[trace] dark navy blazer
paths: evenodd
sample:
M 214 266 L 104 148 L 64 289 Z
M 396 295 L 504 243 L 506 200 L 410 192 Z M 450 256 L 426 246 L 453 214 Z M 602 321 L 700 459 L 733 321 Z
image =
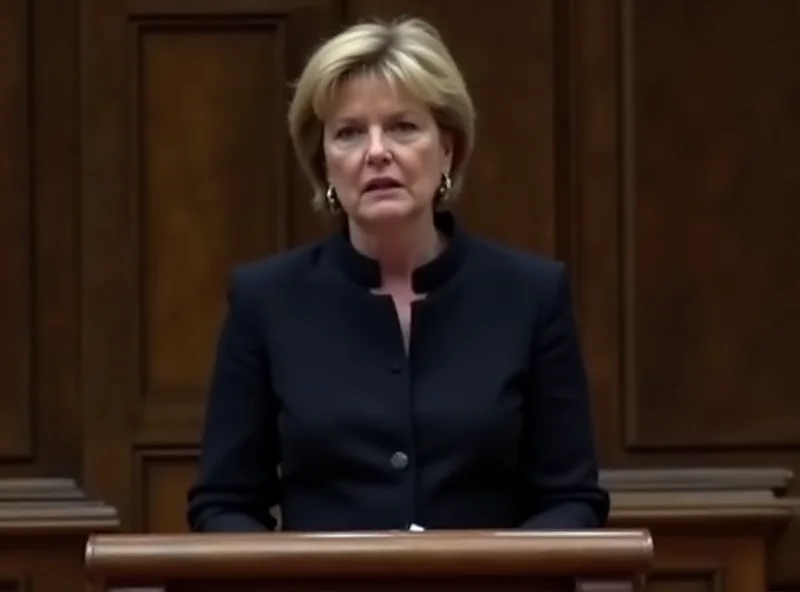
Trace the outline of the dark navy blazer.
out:
M 607 522 L 609 499 L 599 483 L 589 396 L 564 264 L 480 239 L 459 228 L 451 214 L 438 214 L 437 225 L 452 238 L 448 249 L 437 259 L 414 272 L 414 288 L 428 297 L 413 304 L 410 352 L 407 356 L 392 299 L 369 292 L 381 281 L 377 263 L 357 253 L 343 232 L 318 243 L 237 267 L 231 275 L 228 312 L 221 331 L 208 401 L 198 479 L 188 496 L 188 521 L 193 531 L 247 531 L 275 529 L 270 507 L 279 505 L 284 531 L 394 530 L 419 525 L 427 529 L 575 529 L 599 527 Z

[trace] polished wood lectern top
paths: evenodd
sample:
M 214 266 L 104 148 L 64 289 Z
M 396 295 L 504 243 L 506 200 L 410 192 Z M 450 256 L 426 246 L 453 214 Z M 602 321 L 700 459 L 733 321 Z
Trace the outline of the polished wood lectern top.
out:
M 103 534 L 90 537 L 86 548 L 86 572 L 95 590 L 151 592 L 254 592 L 258 590 L 274 592 L 405 592 L 446 591 L 473 592 L 544 592 L 555 591 L 628 592 L 640 589 L 653 558 L 653 542 L 647 530 L 599 530 L 570 532 L 481 531 L 387 532 L 151 535 Z

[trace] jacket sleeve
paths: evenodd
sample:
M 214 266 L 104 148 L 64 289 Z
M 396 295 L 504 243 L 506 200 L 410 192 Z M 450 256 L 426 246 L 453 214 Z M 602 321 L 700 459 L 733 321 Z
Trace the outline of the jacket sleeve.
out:
M 187 518 L 191 531 L 261 531 L 274 529 L 276 522 L 269 510 L 277 502 L 278 492 L 277 466 L 278 462 L 277 429 L 274 400 L 271 396 L 267 356 L 258 322 L 247 302 L 248 293 L 235 272 L 228 285 L 228 310 L 220 332 L 207 402 L 205 422 L 202 438 L 197 483 L 189 490 Z
M 564 264 L 560 263 L 549 297 L 540 309 L 531 358 L 529 390 L 524 405 L 523 452 L 526 493 L 529 501 L 528 516 L 521 526 L 526 529 L 573 530 L 605 526 L 609 511 L 609 495 L 598 485 L 598 472 L 594 441 L 594 430 L 587 379 L 579 343 L 579 336 L 572 308 L 570 289 Z

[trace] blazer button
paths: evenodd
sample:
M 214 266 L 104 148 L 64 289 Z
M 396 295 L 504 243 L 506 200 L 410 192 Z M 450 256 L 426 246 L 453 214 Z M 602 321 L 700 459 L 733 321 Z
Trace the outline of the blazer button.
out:
M 397 373 L 399 373 L 403 370 L 404 366 L 404 360 L 403 360 L 399 358 L 396 358 L 391 361 L 391 368 L 392 372 Z
M 406 468 L 409 462 L 408 455 L 400 451 L 397 451 L 391 456 L 390 461 L 392 467 L 397 470 L 402 470 Z

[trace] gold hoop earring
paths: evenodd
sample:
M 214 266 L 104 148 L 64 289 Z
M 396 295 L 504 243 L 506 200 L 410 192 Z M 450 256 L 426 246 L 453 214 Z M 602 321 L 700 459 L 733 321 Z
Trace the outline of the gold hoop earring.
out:
M 441 205 L 447 202 L 450 196 L 452 189 L 452 180 L 450 174 L 446 172 L 442 174 L 442 178 L 439 187 L 437 188 L 436 203 L 437 205 Z
M 325 196 L 326 203 L 328 208 L 331 213 L 337 213 L 341 211 L 341 205 L 336 194 L 334 186 L 331 183 L 327 188 Z

